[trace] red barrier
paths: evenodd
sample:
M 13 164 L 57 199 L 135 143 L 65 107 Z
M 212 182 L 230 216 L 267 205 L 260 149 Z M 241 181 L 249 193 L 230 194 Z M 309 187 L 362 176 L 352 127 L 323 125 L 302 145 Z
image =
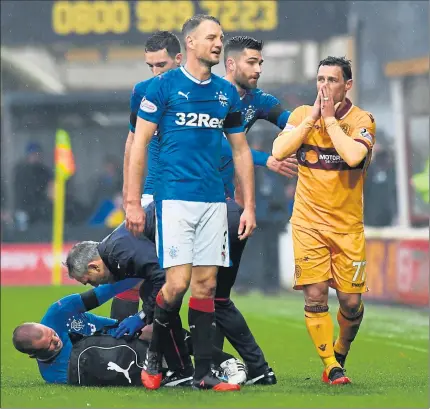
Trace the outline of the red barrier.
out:
M 363 296 L 368 299 L 420 306 L 429 306 L 429 241 L 421 239 L 408 240 L 386 239 L 367 239 L 367 283 L 370 291 Z M 1 244 L 1 285 L 50 285 L 53 259 L 52 248 L 50 244 Z M 68 279 L 67 270 L 63 268 L 62 284 L 76 284 L 75 280 Z M 63 260 L 74 243 L 67 243 L 64 247 Z
M 363 297 L 370 299 L 411 305 L 416 306 L 428 306 L 429 302 L 429 241 L 421 239 L 406 240 L 386 239 L 368 239 L 367 244 L 367 263 L 366 267 L 367 273 L 367 284 L 370 291 Z
M 1 243 L 1 286 L 24 285 L 49 285 L 53 282 L 51 278 L 52 272 L 53 260 L 52 245 L 48 244 L 23 244 L 21 243 L 7 244 Z M 72 280 L 68 277 L 67 270 L 64 266 L 62 272 L 62 284 L 77 284 L 76 280 Z M 74 243 L 65 243 L 63 253 L 62 260 L 65 260 L 68 252 Z

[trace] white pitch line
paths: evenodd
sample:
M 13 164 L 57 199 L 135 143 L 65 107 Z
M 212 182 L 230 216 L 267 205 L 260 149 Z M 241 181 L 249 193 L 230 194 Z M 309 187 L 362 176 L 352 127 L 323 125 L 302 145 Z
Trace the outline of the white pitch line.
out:
M 405 349 L 413 350 L 414 351 L 424 353 L 428 353 L 429 351 L 428 349 L 417 347 L 412 345 L 404 344 L 396 342 L 387 341 L 383 339 L 381 343 L 383 343 L 387 345 L 398 347 Z M 360 338 L 360 341 L 373 342 L 375 342 L 371 340 L 363 337 L 364 338 Z
M 418 347 L 412 345 L 399 343 L 397 342 L 388 341 L 379 337 L 373 336 L 369 334 L 362 334 L 366 336 L 367 337 L 360 337 L 360 341 L 374 342 L 375 339 L 378 339 L 378 342 L 387 345 L 396 347 L 400 347 L 404 349 L 407 349 L 423 353 L 429 353 L 429 350 L 424 348 Z M 301 325 L 297 323 L 289 321 L 286 321 L 283 323 L 291 327 L 302 329 L 304 328 L 304 325 Z M 373 338 L 372 340 L 367 338 Z M 267 321 L 271 321 L 270 319 Z

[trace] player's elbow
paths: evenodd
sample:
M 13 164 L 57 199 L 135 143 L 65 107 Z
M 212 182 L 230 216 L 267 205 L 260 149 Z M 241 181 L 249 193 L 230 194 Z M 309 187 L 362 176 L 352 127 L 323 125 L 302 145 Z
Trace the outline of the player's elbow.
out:
M 347 158 L 349 159 L 345 159 L 345 161 L 349 167 L 354 168 L 358 166 L 361 162 L 363 160 L 359 160 L 358 158 Z
M 282 160 L 289 156 L 288 151 L 288 146 L 285 145 L 285 141 L 281 140 L 279 136 L 275 141 L 274 141 L 272 149 L 272 156 L 277 160 Z
M 280 151 L 274 146 L 272 150 L 272 155 L 275 159 L 279 161 L 284 159 L 284 156 L 281 151 Z
M 346 163 L 352 168 L 354 168 L 358 166 L 365 158 L 368 152 L 366 148 L 362 145 L 360 143 L 359 149 L 356 150 L 351 152 L 343 158 Z

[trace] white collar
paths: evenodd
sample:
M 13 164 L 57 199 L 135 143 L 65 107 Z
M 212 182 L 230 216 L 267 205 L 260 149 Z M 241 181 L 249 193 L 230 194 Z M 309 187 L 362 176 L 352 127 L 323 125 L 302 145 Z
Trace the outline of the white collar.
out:
M 186 70 L 184 66 L 181 66 L 180 68 L 182 72 L 187 78 L 196 83 L 200 85 L 204 85 L 210 83 L 212 78 L 211 77 L 208 79 L 203 81 L 199 80 L 193 76 Z

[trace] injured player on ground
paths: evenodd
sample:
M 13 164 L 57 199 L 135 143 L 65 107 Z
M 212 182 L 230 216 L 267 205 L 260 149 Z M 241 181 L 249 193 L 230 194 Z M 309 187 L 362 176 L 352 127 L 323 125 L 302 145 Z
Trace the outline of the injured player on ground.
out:
M 87 386 L 141 386 L 141 373 L 152 334 L 152 325 L 147 325 L 135 336 L 119 339 L 114 337 L 118 329 L 118 321 L 86 312 L 97 307 L 122 291 L 136 285 L 136 279 L 127 279 L 115 284 L 102 285 L 92 290 L 79 294 L 72 294 L 57 301 L 50 306 L 40 323 L 25 323 L 18 326 L 13 333 L 13 343 L 16 349 L 36 360 L 42 378 L 48 383 Z M 191 386 L 192 373 L 186 376 L 170 370 L 170 361 L 175 366 L 176 353 L 172 342 L 170 351 L 166 341 L 163 363 L 163 377 L 162 386 Z M 214 366 L 219 368 L 217 375 L 232 383 L 238 380 L 237 361 L 233 356 L 213 347 L 213 358 Z M 191 347 L 189 331 L 183 330 L 183 336 L 186 343 Z

